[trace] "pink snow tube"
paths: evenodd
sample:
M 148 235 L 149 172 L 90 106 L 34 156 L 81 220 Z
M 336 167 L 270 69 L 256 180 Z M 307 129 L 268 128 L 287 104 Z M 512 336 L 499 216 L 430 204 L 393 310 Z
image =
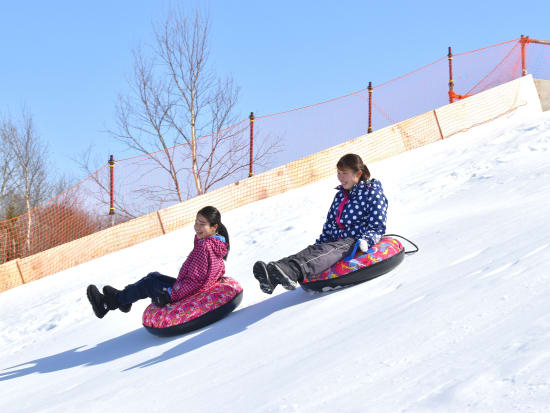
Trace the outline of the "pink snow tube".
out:
M 358 250 L 353 259 L 349 260 L 342 260 L 336 263 L 321 273 L 306 278 L 301 284 L 302 288 L 307 291 L 312 291 L 321 292 L 356 284 L 367 281 L 389 272 L 403 261 L 405 252 L 403 245 L 396 239 L 385 235 L 378 243 L 374 245 L 366 252 Z
M 184 333 L 195 330 L 219 320 L 234 310 L 242 302 L 243 289 L 237 281 L 229 277 L 222 277 L 208 290 L 199 293 L 163 307 L 158 307 L 151 303 L 145 310 L 142 319 L 144 327 L 153 334 L 161 336 L 169 336 Z

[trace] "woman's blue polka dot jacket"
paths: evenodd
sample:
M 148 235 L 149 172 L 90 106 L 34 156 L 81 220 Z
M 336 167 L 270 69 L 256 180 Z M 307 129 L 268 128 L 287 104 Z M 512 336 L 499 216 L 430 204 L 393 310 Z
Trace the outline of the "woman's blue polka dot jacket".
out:
M 329 211 L 320 237 L 316 240 L 316 244 L 335 241 L 339 239 L 348 238 L 362 239 L 368 241 L 369 247 L 377 243 L 385 233 L 386 227 L 386 215 L 388 203 L 383 191 L 380 181 L 371 178 L 368 182 L 361 181 L 352 188 L 349 192 L 340 185 L 335 189 L 339 190 L 335 196 Z M 342 202 L 346 199 L 347 194 L 350 200 L 344 204 L 340 218 L 340 223 L 344 228 L 340 227 L 337 222 L 338 210 Z

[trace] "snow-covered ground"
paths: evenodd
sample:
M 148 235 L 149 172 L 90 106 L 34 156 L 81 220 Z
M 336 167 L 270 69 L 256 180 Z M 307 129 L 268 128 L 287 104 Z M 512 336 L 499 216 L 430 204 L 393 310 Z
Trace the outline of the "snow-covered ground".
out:
M 131 313 L 110 312 L 103 320 L 95 318 L 84 294 L 88 283 L 121 287 L 154 270 L 174 275 L 192 247 L 193 231 L 189 227 L 0 294 L 0 412 L 163 412 L 167 411 L 204 412 L 550 412 L 550 207 L 550 112 L 542 114 L 517 113 L 440 142 L 370 165 L 372 174 L 383 182 L 389 202 L 388 232 L 401 234 L 419 243 L 420 253 L 408 257 L 395 271 L 364 284 L 331 293 L 311 295 L 301 290 L 290 292 L 278 288 L 272 297 L 261 293 L 250 270 L 255 259 L 274 260 L 304 248 L 318 236 L 336 186 L 336 176 L 223 214 L 232 241 L 226 272 L 240 281 L 245 289 L 242 306 L 222 321 L 187 335 L 168 339 L 151 336 L 141 325 L 141 315 L 148 302 L 136 303 Z

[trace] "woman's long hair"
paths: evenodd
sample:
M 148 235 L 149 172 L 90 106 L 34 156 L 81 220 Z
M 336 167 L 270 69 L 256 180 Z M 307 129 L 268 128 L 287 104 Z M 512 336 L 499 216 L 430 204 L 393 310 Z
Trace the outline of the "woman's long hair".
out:
M 221 221 L 221 215 L 217 208 L 210 206 L 206 206 L 197 212 L 202 216 L 208 221 L 210 226 L 218 225 L 217 233 L 225 238 L 227 246 L 227 253 L 224 258 L 224 261 L 227 257 L 230 249 L 229 235 L 227 229 Z

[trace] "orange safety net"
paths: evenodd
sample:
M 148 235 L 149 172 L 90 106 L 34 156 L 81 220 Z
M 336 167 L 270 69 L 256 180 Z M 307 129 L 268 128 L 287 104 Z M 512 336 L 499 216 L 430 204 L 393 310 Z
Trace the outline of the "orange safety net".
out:
M 450 136 L 481 122 L 487 121 L 515 109 L 522 104 L 516 99 L 483 102 L 488 113 L 478 110 L 468 125 L 453 119 L 452 111 L 433 110 L 449 104 L 449 95 L 455 99 L 475 98 L 477 94 L 521 77 L 524 64 L 535 78 L 550 79 L 550 46 L 543 43 L 526 42 L 522 52 L 522 39 L 514 40 L 452 56 L 454 90 L 449 91 L 449 60 L 446 56 L 411 72 L 373 87 L 372 100 L 372 125 L 374 132 L 367 136 L 369 112 L 369 94 L 367 88 L 324 102 L 267 116 L 256 116 L 254 123 L 254 153 L 256 157 L 271 147 L 271 157 L 260 157 L 253 162 L 254 177 L 249 178 L 248 146 L 250 141 L 250 121 L 246 119 L 214 135 L 198 138 L 199 160 L 210 174 L 204 174 L 200 186 L 206 194 L 196 198 L 197 187 L 189 166 L 189 146 L 185 145 L 116 161 L 111 169 L 107 164 L 83 181 L 52 200 L 20 216 L 0 222 L 0 291 L 13 287 L 179 228 L 191 222 L 200 207 L 210 204 L 224 211 L 303 185 L 333 173 L 335 161 L 346 152 L 357 152 L 369 163 Z M 228 156 L 205 158 L 214 143 Z M 113 181 L 113 210 L 110 210 L 111 194 L 111 172 Z M 233 172 L 225 176 L 225 168 Z
M 454 91 L 450 91 L 449 94 L 454 100 L 458 100 L 463 99 L 474 95 L 471 94 L 467 94 L 463 95 L 456 94 Z

